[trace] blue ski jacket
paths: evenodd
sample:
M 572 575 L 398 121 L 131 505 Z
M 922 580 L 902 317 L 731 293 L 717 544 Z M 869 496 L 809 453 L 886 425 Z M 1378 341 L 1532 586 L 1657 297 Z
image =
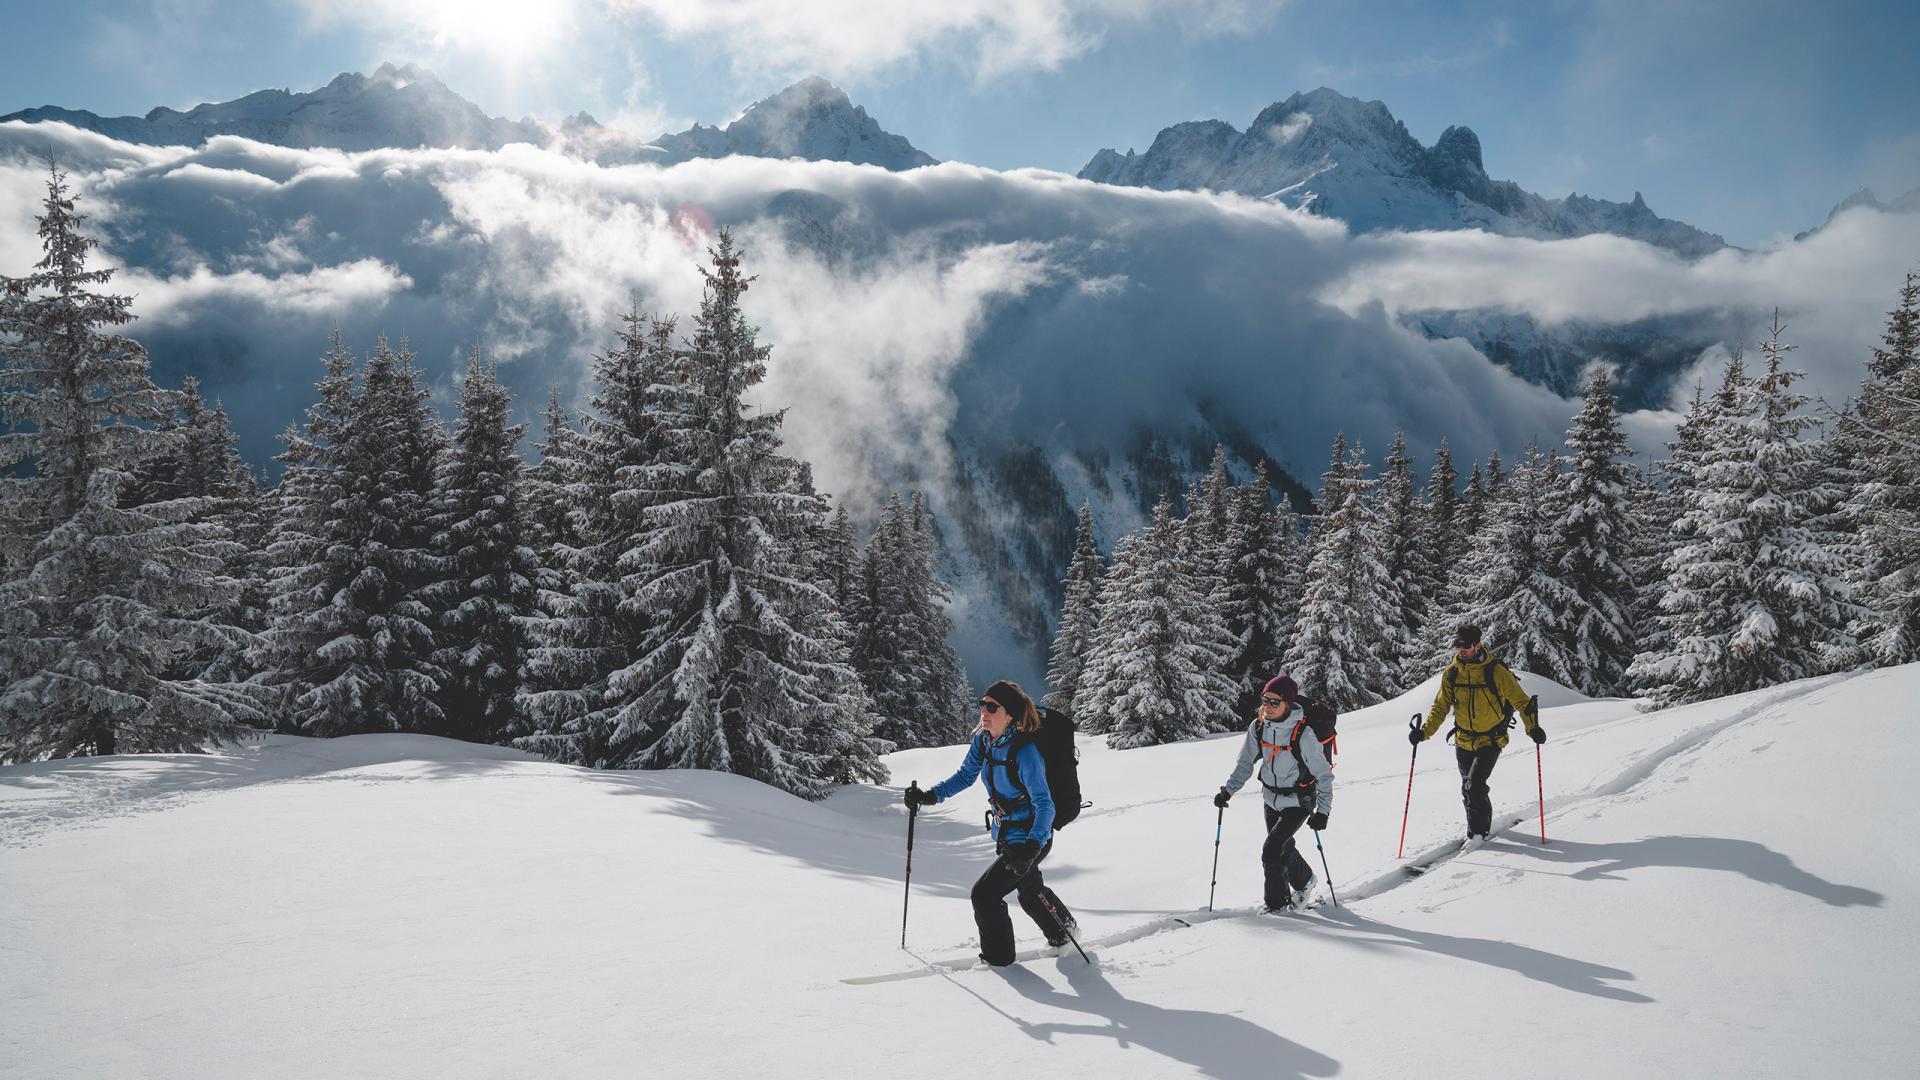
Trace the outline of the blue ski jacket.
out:
M 989 799 L 995 810 L 996 840 L 1004 844 L 1031 841 L 1045 846 L 1051 839 L 1056 807 L 1047 784 L 1044 759 L 1036 743 L 1010 729 L 999 738 L 991 740 L 984 730 L 973 738 L 964 762 L 955 774 L 930 789 L 940 802 L 970 787 L 983 771 Z

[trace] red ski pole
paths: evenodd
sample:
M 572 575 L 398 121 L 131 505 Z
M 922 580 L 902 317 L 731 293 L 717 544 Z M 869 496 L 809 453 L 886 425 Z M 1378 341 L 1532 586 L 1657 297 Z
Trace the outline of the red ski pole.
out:
M 1396 858 L 1404 858 L 1404 842 L 1410 810 L 1411 793 L 1415 766 L 1417 762 L 1418 743 L 1412 746 L 1412 755 L 1410 759 L 1409 781 L 1405 807 L 1403 811 L 1403 824 Z M 1410 723 L 1410 730 L 1419 726 L 1420 715 L 1415 713 Z
M 1536 768 L 1537 782 L 1539 789 L 1540 811 L 1541 843 L 1545 845 L 1547 841 L 1544 819 L 1544 795 L 1543 774 L 1541 770 L 1541 757 L 1540 744 L 1536 742 Z
M 1541 757 L 1540 742 L 1536 740 L 1536 776 L 1539 795 L 1541 839 L 1543 847 L 1547 842 L 1544 818 L 1544 789 Z M 1539 713 L 1538 695 L 1533 695 L 1529 703 L 1529 710 L 1537 726 Z

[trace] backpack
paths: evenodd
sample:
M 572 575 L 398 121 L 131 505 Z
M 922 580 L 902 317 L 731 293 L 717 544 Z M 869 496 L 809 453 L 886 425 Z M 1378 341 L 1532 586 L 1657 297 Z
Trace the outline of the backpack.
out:
M 1300 748 L 1301 735 L 1308 732 L 1322 744 L 1330 769 L 1337 749 L 1337 712 L 1329 706 L 1310 699 L 1301 698 L 1296 703 L 1297 715 L 1285 745 L 1275 745 L 1261 740 L 1261 744 L 1275 754 L 1282 750 L 1290 750 L 1295 759 L 1301 779 L 1296 786 L 1297 790 L 1304 791 L 1315 787 L 1318 781 L 1308 773 Z M 1252 729 L 1257 740 L 1264 721 L 1255 719 Z M 1272 790 L 1280 790 L 1268 785 L 1262 784 Z
M 1037 731 L 1018 736 L 1035 743 L 1044 761 L 1048 787 L 1055 805 L 1054 829 L 1058 830 L 1076 819 L 1084 805 L 1077 771 L 1078 753 L 1074 741 L 1075 723 L 1068 714 L 1049 708 L 1039 708 L 1041 723 Z M 1017 784 L 1017 771 L 1011 771 Z
M 1337 713 L 1332 707 L 1311 699 L 1302 698 L 1298 701 L 1305 723 L 1312 730 L 1314 737 L 1323 745 L 1330 768 L 1333 764 L 1337 748 Z M 1297 745 L 1294 752 L 1298 758 Z

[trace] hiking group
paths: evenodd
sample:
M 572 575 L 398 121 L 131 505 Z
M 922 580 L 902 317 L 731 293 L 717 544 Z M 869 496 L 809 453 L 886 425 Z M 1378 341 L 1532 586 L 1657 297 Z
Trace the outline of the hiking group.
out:
M 1004 899 L 1012 892 L 1053 949 L 1072 943 L 1077 924 L 1070 910 L 1045 883 L 1040 865 L 1052 851 L 1056 831 L 1072 821 L 1082 808 L 1070 717 L 1038 707 L 1016 683 L 1001 680 L 988 687 L 979 703 L 980 721 L 958 770 L 927 790 L 911 783 L 903 795 L 910 812 L 945 801 L 981 781 L 989 799 L 986 827 L 995 839 L 995 857 L 970 891 L 983 962 L 1001 967 L 1015 962 L 1014 932 Z M 1337 714 L 1304 695 L 1291 675 L 1280 674 L 1264 684 L 1256 715 L 1238 746 L 1233 770 L 1212 800 L 1223 816 L 1231 798 L 1256 774 L 1261 782 L 1267 832 L 1260 856 L 1264 874 L 1264 912 L 1292 912 L 1306 903 L 1319 877 L 1295 842 L 1302 824 L 1316 834 L 1327 828 L 1332 811 Z M 1486 650 L 1477 625 L 1459 627 L 1451 659 L 1423 724 L 1416 715 L 1408 731 L 1415 751 L 1451 714 L 1469 844 L 1490 834 L 1492 811 L 1487 781 L 1518 713 L 1534 743 L 1544 743 L 1536 697 L 1527 697 L 1513 673 Z

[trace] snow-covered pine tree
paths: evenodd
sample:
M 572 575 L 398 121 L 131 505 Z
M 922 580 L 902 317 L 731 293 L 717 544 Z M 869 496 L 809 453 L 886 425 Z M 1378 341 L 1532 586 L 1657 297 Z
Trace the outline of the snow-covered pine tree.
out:
M 346 612 L 331 601 L 357 570 L 347 547 L 328 542 L 338 507 L 345 497 L 344 476 L 336 464 L 352 409 L 355 359 L 336 328 L 322 359 L 324 374 L 316 384 L 319 400 L 308 408 L 305 426 L 291 425 L 280 437 L 286 449 L 276 458 L 284 464 L 283 476 L 273 495 L 273 518 L 264 555 L 268 615 L 267 628 L 247 657 L 248 666 L 281 692 L 276 723 L 284 731 L 302 730 L 293 705 L 297 695 L 323 677 L 328 667 L 317 655 L 323 646 L 346 632 Z
M 442 669 L 441 706 L 445 720 L 438 733 L 473 742 L 496 742 L 527 733 L 517 706 L 526 644 L 525 624 L 534 614 L 540 558 L 527 541 L 522 494 L 525 465 L 517 450 L 525 427 L 509 424 L 510 401 L 495 368 L 476 348 L 469 356 L 463 378 L 452 446 L 442 458 L 437 486 L 438 578 L 424 593 L 436 611 L 436 664 Z
M 1583 407 L 1566 435 L 1571 464 L 1561 483 L 1566 504 L 1555 525 L 1555 547 L 1559 561 L 1557 576 L 1573 591 L 1579 606 L 1565 613 L 1569 638 L 1567 647 L 1575 688 L 1591 696 L 1610 696 L 1624 688 L 1626 668 L 1635 656 L 1637 635 L 1632 615 L 1637 592 L 1630 565 L 1637 519 L 1633 511 L 1631 473 L 1623 457 L 1627 452 L 1627 437 L 1618 427 L 1609 375 L 1601 368 L 1588 377 Z
M 1490 495 L 1482 525 L 1463 571 L 1467 585 L 1460 621 L 1478 624 L 1490 649 L 1512 669 L 1532 672 L 1568 685 L 1574 677 L 1567 645 L 1566 613 L 1579 609 L 1579 599 L 1561 576 L 1552 552 L 1556 521 L 1551 517 L 1551 495 L 1555 480 L 1550 459 L 1533 444 L 1502 484 L 1503 495 Z
M 1415 569 L 1426 576 L 1418 581 L 1419 592 L 1427 599 L 1419 650 L 1408 659 L 1401 672 L 1401 686 L 1415 686 L 1434 671 L 1433 659 L 1451 647 L 1458 606 L 1453 587 L 1455 569 L 1463 562 L 1467 544 L 1460 495 L 1456 486 L 1458 478 L 1447 441 L 1444 436 L 1434 453 L 1434 460 L 1423 494 L 1419 518 L 1421 558 Z
M 10 556 L 0 588 L 0 763 L 92 754 L 193 749 L 267 719 L 251 686 L 169 677 L 173 666 L 196 649 L 218 652 L 245 646 L 246 632 L 195 616 L 231 602 L 240 585 L 221 571 L 237 551 L 211 517 L 212 499 L 180 498 L 138 506 L 126 506 L 121 496 L 142 463 L 171 451 L 180 436 L 151 428 L 172 416 L 182 397 L 151 383 L 145 351 L 136 341 L 110 331 L 131 321 L 130 297 L 100 291 L 114 271 L 86 268 L 93 239 L 84 235 L 63 175 L 51 167 L 38 228 L 44 255 L 30 275 L 0 278 L 0 415 L 15 429 L 0 436 L 0 514 L 21 553 Z
M 683 354 L 673 346 L 674 322 L 649 318 L 634 307 L 621 316 L 614 347 L 593 357 L 593 391 L 577 437 L 549 411 L 548 450 L 554 457 L 542 480 L 547 496 L 565 499 L 574 509 L 568 514 L 544 513 L 552 545 L 543 560 L 550 572 L 538 598 L 539 614 L 530 620 L 522 713 L 532 731 L 515 744 L 565 762 L 602 768 L 626 767 L 650 733 L 656 717 L 642 690 L 611 688 L 610 679 L 644 658 L 654 612 L 634 597 L 650 573 L 648 556 L 640 549 L 650 528 L 645 512 L 661 498 L 650 472 L 666 455 L 666 416 L 680 405 L 686 373 Z
M 825 534 L 820 571 L 824 584 L 838 610 L 847 616 L 859 579 L 859 551 L 856 534 L 849 515 L 843 503 L 836 508 Z
M 890 498 L 861 556 L 854 599 L 849 608 L 851 633 L 848 657 L 869 697 L 878 720 L 875 734 L 902 748 L 932 744 L 920 741 L 925 726 L 916 689 L 922 683 L 921 673 L 912 669 L 917 658 L 913 655 L 912 606 L 909 598 L 908 529 L 906 507 L 896 492 Z
M 582 437 L 569 410 L 562 405 L 557 388 L 549 388 L 549 402 L 543 415 L 541 440 L 534 445 L 540 457 L 525 473 L 524 500 L 528 539 L 540 554 L 542 564 L 552 571 L 559 564 L 549 556 L 556 545 L 576 549 L 582 546 L 580 521 L 583 512 L 576 487 L 580 479 Z
M 1101 684 L 1081 691 L 1092 695 L 1110 746 L 1121 749 L 1167 743 L 1233 727 L 1236 690 L 1224 673 L 1233 656 L 1233 643 L 1221 614 L 1193 584 L 1202 579 L 1183 550 L 1182 529 L 1164 498 L 1155 508 L 1150 526 L 1123 551 L 1129 567 L 1111 578 L 1102 598 L 1102 631 L 1107 637 L 1095 666 Z
M 1407 681 L 1406 672 L 1424 666 L 1428 651 L 1425 646 L 1427 621 L 1435 598 L 1426 592 L 1433 577 L 1420 504 L 1415 495 L 1410 457 L 1407 453 L 1404 430 L 1396 429 L 1376 497 L 1380 519 L 1383 564 L 1390 580 L 1396 584 L 1399 603 L 1393 615 L 1394 635 L 1390 642 L 1394 693 L 1420 680 Z
M 438 698 L 444 673 L 433 660 L 436 649 L 431 608 L 421 594 L 440 566 L 433 549 L 433 470 L 445 435 L 427 403 L 428 391 L 403 341 L 398 352 L 382 337 L 365 364 L 337 443 L 328 454 L 328 465 L 337 471 L 341 494 L 324 526 L 325 544 L 320 556 L 345 583 L 321 601 L 335 609 L 338 634 L 321 644 L 296 688 L 292 717 L 305 734 L 328 736 L 377 731 L 438 732 L 445 724 Z
M 1853 458 L 1856 482 L 1843 496 L 1839 514 L 1854 527 L 1856 560 L 1846 575 L 1863 609 L 1848 629 L 1859 645 L 1849 661 L 1887 666 L 1920 660 L 1920 275 L 1909 271 L 1880 346 L 1874 348 L 1858 400 L 1840 419 L 1834 438 L 1848 447 L 1828 456 Z
M 946 610 L 953 597 L 952 587 L 938 577 L 939 547 L 934 518 L 923 493 L 915 491 L 908 510 L 908 550 L 914 568 L 908 591 L 913 613 L 912 626 L 921 660 L 917 666 L 926 673 L 922 688 L 929 716 L 933 718 L 929 733 L 937 746 L 963 741 L 976 722 L 976 710 L 967 674 L 957 651 L 949 642 L 954 625 Z
M 1760 380 L 1746 378 L 1738 353 L 1732 358 L 1700 460 L 1686 468 L 1685 511 L 1677 528 L 1684 541 L 1666 560 L 1670 583 L 1662 607 L 1670 643 L 1665 653 L 1640 653 L 1629 672 L 1651 684 L 1653 704 L 1662 706 L 1743 692 L 1819 673 L 1829 667 L 1829 653 L 1847 642 L 1843 628 L 1853 610 L 1839 560 L 1823 543 L 1814 523 L 1832 496 L 1824 488 L 1820 445 L 1801 434 L 1819 422 L 1799 411 L 1807 398 L 1789 389 L 1798 374 L 1783 367 L 1785 352 L 1777 315 L 1770 337 L 1761 347 L 1767 364 Z
M 1236 699 L 1234 716 L 1252 716 L 1263 684 L 1281 671 L 1285 647 L 1290 635 L 1301 594 L 1298 575 L 1296 515 L 1284 501 L 1274 506 L 1265 462 L 1257 463 L 1254 478 L 1237 493 L 1239 508 L 1235 513 L 1237 546 L 1228 574 L 1230 630 L 1239 652 L 1229 673 L 1240 692 Z
M 1075 715 L 1077 692 L 1097 627 L 1099 596 L 1106 567 L 1094 539 L 1091 505 L 1084 501 L 1078 516 L 1073 554 L 1062 581 L 1064 597 L 1058 627 L 1051 649 L 1046 681 L 1048 688 L 1042 702 L 1046 707 Z
M 658 463 L 641 469 L 652 501 L 631 564 L 639 579 L 632 600 L 655 620 L 643 654 L 609 680 L 609 693 L 631 702 L 653 722 L 635 747 L 614 761 L 626 767 L 689 767 L 734 772 L 810 798 L 823 793 L 823 765 L 809 749 L 808 731 L 816 723 L 865 724 L 867 701 L 847 688 L 852 673 L 838 641 L 802 633 L 801 610 L 830 606 L 831 598 L 803 575 L 788 539 L 804 532 L 816 503 L 788 488 L 793 463 L 777 454 L 783 411 L 749 413 L 743 396 L 764 378 L 769 347 L 758 344 L 739 304 L 748 284 L 730 233 L 723 230 L 713 250 L 705 294 L 674 396 L 662 418 L 667 450 Z
M 1342 460 L 1334 460 L 1322 481 L 1319 518 L 1310 535 L 1311 548 L 1296 630 L 1283 662 L 1304 693 L 1344 711 L 1372 704 L 1389 696 L 1397 682 L 1397 631 L 1391 613 L 1398 611 L 1397 589 L 1381 560 L 1383 548 L 1378 510 L 1371 496 L 1377 481 L 1369 478 L 1364 451 L 1357 440 Z M 1336 436 L 1336 453 L 1344 447 L 1344 436 Z
M 829 499 L 815 490 L 810 463 L 794 462 L 790 490 L 813 499 L 813 508 L 804 517 L 804 530 L 794 538 L 796 573 L 802 573 L 831 600 L 825 605 L 801 605 L 793 629 L 803 636 L 823 641 L 833 654 L 849 658 L 849 663 L 824 673 L 822 693 L 846 700 L 847 708 L 813 719 L 803 733 L 806 751 L 817 762 L 820 779 L 826 784 L 884 783 L 889 772 L 879 758 L 899 747 L 876 734 L 881 721 L 850 659 L 854 630 L 835 599 L 836 570 L 832 563 L 841 538 L 826 511 Z M 951 686 L 941 687 L 951 700 L 946 710 L 949 715 L 958 715 L 964 684 L 957 691 Z M 964 676 L 950 676 L 948 681 L 964 683 Z M 939 645 L 948 651 L 942 629 Z M 846 541 L 853 540 L 849 524 Z M 954 666 L 958 666 L 957 654 L 952 655 Z

